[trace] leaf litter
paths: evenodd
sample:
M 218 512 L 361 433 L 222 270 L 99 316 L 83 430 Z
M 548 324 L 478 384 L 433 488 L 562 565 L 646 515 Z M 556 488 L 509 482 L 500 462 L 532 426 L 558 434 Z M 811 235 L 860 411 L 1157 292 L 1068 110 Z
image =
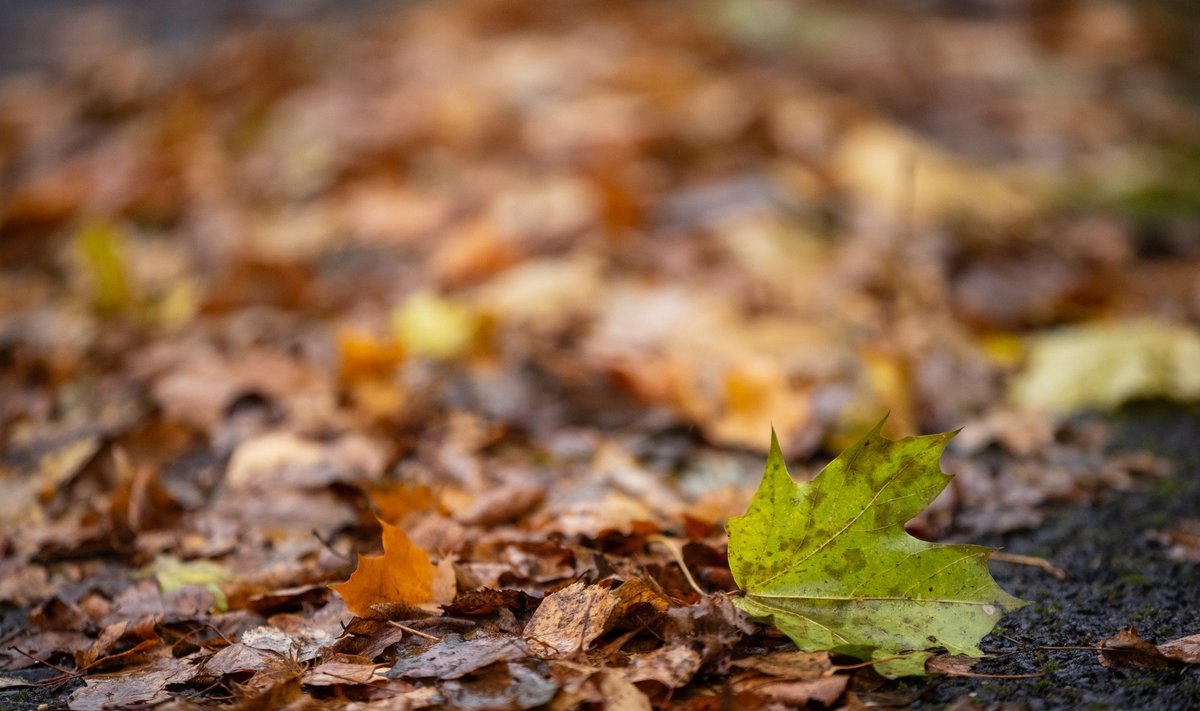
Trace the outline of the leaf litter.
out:
M 533 9 L 505 0 L 470 0 L 294 24 L 224 28 L 183 54 L 149 43 L 100 10 L 58 20 L 44 68 L 0 75 L 0 231 L 0 482 L 0 583 L 3 689 L 43 683 L 71 708 L 122 708 L 134 703 L 243 707 L 555 707 L 709 708 L 723 704 L 854 706 L 875 673 L 852 660 L 938 650 L 978 654 L 982 620 L 960 639 L 924 622 L 904 638 L 797 649 L 738 609 L 765 591 L 748 571 L 759 552 L 728 540 L 722 525 L 750 508 L 764 455 L 779 486 L 800 487 L 890 410 L 890 438 L 963 428 L 942 461 L 955 481 L 887 522 L 892 542 L 1037 527 L 1047 506 L 1083 502 L 1169 476 L 1154 455 L 1109 456 L 1104 424 L 1086 413 L 1141 398 L 1195 399 L 1193 350 L 1200 316 L 1186 147 L 1200 143 L 1186 98 L 1173 85 L 1172 31 L 1149 9 L 1073 5 L 1018 19 L 965 17 L 933 7 L 892 11 L 821 2 L 796 7 L 746 0 L 685 8 L 658 2 Z M 1190 521 L 1163 521 L 1156 534 L 1179 560 L 1191 559 Z M 867 542 L 812 584 L 843 584 L 857 552 L 876 570 Z M 1044 101 L 1045 76 L 1060 76 L 1077 90 Z M 1131 66 L 1154 81 L 1100 81 Z M 989 591 L 981 548 L 970 573 Z M 935 655 L 929 669 L 964 670 Z

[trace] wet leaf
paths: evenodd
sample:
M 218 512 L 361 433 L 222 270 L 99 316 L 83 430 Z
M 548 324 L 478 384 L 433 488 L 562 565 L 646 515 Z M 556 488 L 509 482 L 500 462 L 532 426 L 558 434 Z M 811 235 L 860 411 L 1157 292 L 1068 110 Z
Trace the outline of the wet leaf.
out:
M 90 676 L 86 681 L 86 685 L 74 691 L 69 698 L 69 708 L 73 711 L 98 711 L 104 709 L 120 709 L 138 705 L 162 703 L 170 698 L 166 691 L 167 685 L 186 682 L 196 675 L 196 671 L 186 660 L 167 657 L 158 660 L 146 667 L 124 670 L 117 673 Z
M 1123 667 L 1135 667 L 1153 669 L 1162 669 L 1170 667 L 1175 663 L 1200 664 L 1200 634 L 1192 635 L 1156 645 L 1142 639 L 1133 627 L 1121 629 L 1116 636 L 1101 641 L 1097 646 L 1099 660 L 1104 666 L 1112 668 Z
M 460 635 L 452 634 L 426 648 L 416 655 L 399 659 L 394 666 L 386 675 L 391 678 L 422 678 L 457 679 L 498 661 L 518 661 L 530 655 L 521 639 L 510 637 L 479 637 L 465 641 Z
M 929 649 L 944 648 L 955 654 L 982 656 L 978 644 L 1004 613 L 1025 604 L 997 587 L 985 566 L 992 549 L 969 545 L 941 545 L 924 542 L 907 534 L 902 526 L 932 501 L 951 479 L 939 470 L 939 458 L 952 433 L 891 441 L 881 436 L 882 421 L 873 431 L 838 457 L 810 482 L 796 483 L 790 478 L 777 442 L 773 442 L 763 480 L 745 515 L 728 521 L 730 569 L 745 595 L 733 602 L 750 615 L 771 621 L 804 651 L 828 650 L 865 659 L 884 659 L 917 651 L 906 659 L 876 664 L 884 675 L 920 674 Z
M 441 685 L 448 707 L 471 710 L 476 709 L 494 711 L 510 709 L 528 709 L 542 706 L 552 700 L 559 689 L 558 685 L 546 679 L 532 669 L 521 664 L 509 663 L 506 670 L 501 670 L 470 680 L 453 680 Z

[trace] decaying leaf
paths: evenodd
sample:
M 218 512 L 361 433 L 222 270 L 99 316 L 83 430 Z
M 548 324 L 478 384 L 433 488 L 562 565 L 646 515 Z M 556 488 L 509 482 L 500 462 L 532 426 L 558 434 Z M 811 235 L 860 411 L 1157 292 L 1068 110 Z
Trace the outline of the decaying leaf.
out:
M 818 679 L 830 672 L 832 666 L 828 652 L 785 651 L 766 654 L 739 659 L 732 662 L 733 666 L 780 678 L 806 681 Z
M 546 597 L 526 626 L 524 633 L 535 655 L 547 659 L 556 659 L 569 657 L 587 646 L 604 632 L 608 622 L 620 600 L 613 590 L 597 585 L 589 585 L 579 581 Z
M 625 679 L 631 682 L 656 681 L 671 689 L 679 688 L 687 684 L 701 667 L 702 659 L 700 653 L 685 644 L 665 647 L 631 657 L 628 666 L 620 670 Z
M 446 570 L 432 564 L 427 553 L 411 542 L 400 527 L 381 521 L 383 533 L 383 556 L 359 556 L 359 565 L 349 580 L 329 586 L 345 600 L 348 609 L 358 615 L 365 617 L 373 615 L 372 605 L 394 603 L 419 605 L 436 601 L 435 590 L 444 589 Z
M 652 707 L 650 701 L 642 691 L 630 681 L 617 673 L 609 671 L 600 674 L 597 683 L 601 692 L 605 698 L 609 708 L 633 711 L 650 711 Z
M 381 667 L 365 659 L 348 655 L 335 655 L 331 659 L 324 661 L 311 669 L 305 674 L 303 681 L 304 686 L 329 686 L 369 684 L 385 679 L 378 673 Z
M 891 441 L 881 436 L 882 423 L 826 467 L 812 482 L 796 483 L 790 478 L 777 442 L 773 442 L 763 479 L 746 515 L 728 521 L 730 569 L 745 594 L 734 603 L 750 615 L 771 621 L 804 651 L 828 650 L 865 659 L 884 659 L 915 651 L 922 653 L 876 665 L 886 675 L 920 674 L 929 649 L 944 648 L 955 654 L 982 656 L 978 643 L 1002 615 L 1025 604 L 997 587 L 985 565 L 991 549 L 977 546 L 928 544 L 907 534 L 902 526 L 932 501 L 951 479 L 939 470 L 939 458 L 952 433 Z
M 413 656 L 402 657 L 386 675 L 391 678 L 422 678 L 457 679 L 496 662 L 521 660 L 529 656 L 525 643 L 518 638 L 498 636 L 482 637 L 466 640 L 461 635 L 451 634 Z
M 851 677 L 844 675 L 834 675 L 811 680 L 782 679 L 777 677 L 750 674 L 736 679 L 730 684 L 735 692 L 749 694 L 767 701 L 773 701 L 791 706 L 802 707 L 814 702 L 829 707 L 843 694 Z
M 509 663 L 506 668 L 469 680 L 451 680 L 441 686 L 447 707 L 467 710 L 502 709 L 527 709 L 540 707 L 552 700 L 560 687 L 530 667 L 516 663 Z
M 86 681 L 86 685 L 73 692 L 69 701 L 71 711 L 99 711 L 103 709 L 120 709 L 143 704 L 149 705 L 164 702 L 170 698 L 166 691 L 167 685 L 188 682 L 197 672 L 183 659 L 164 657 L 143 668 L 130 669 L 115 673 L 91 676 Z
M 1169 668 L 1173 663 L 1200 664 L 1200 634 L 1192 635 L 1156 645 L 1142 639 L 1133 627 L 1121 629 L 1114 637 L 1101 641 L 1097 646 L 1099 660 L 1104 666 L 1112 668 L 1126 666 L 1155 669 Z

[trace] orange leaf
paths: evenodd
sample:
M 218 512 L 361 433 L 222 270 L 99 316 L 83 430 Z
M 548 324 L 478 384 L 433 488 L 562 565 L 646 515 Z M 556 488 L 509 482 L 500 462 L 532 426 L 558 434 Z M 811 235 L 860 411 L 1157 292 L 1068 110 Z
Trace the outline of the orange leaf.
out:
M 411 542 L 402 529 L 381 520 L 384 554 L 380 556 L 359 556 L 358 566 L 348 581 L 329 586 L 342 597 L 350 611 L 362 617 L 372 616 L 372 606 L 385 603 L 421 604 L 433 601 L 433 583 L 435 569 L 425 551 Z
M 349 329 L 342 329 L 338 335 L 338 346 L 340 365 L 339 379 L 343 385 L 369 381 L 386 380 L 392 376 L 405 357 L 404 347 L 389 340 L 379 340 L 368 334 Z
M 367 486 L 366 490 L 380 520 L 395 525 L 403 524 L 407 516 L 412 513 L 438 508 L 438 502 L 434 492 L 424 485 L 393 482 L 385 482 Z

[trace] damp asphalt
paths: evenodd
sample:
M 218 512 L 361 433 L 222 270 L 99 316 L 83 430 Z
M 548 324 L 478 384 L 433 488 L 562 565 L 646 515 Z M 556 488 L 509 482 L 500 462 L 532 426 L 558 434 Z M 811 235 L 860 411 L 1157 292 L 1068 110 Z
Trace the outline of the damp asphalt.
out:
M 1135 491 L 1113 492 L 1095 504 L 1069 507 L 1053 513 L 1037 528 L 973 542 L 999 546 L 1012 553 L 1043 557 L 1068 573 L 1062 582 L 1037 568 L 993 563 L 994 576 L 1004 588 L 1032 604 L 1005 617 L 981 646 L 990 655 L 973 670 L 993 677 L 943 678 L 904 682 L 889 691 L 891 704 L 921 709 L 1127 709 L 1142 711 L 1200 709 L 1200 664 L 1158 670 L 1105 668 L 1091 649 L 1047 649 L 1051 647 L 1090 647 L 1130 626 L 1149 642 L 1160 643 L 1200 632 L 1200 563 L 1172 561 L 1166 546 L 1153 540 L 1152 532 L 1171 528 L 1182 520 L 1200 518 L 1200 407 L 1184 407 L 1159 403 L 1137 403 L 1112 416 L 1114 451 L 1147 451 L 1172 461 L 1173 474 Z

